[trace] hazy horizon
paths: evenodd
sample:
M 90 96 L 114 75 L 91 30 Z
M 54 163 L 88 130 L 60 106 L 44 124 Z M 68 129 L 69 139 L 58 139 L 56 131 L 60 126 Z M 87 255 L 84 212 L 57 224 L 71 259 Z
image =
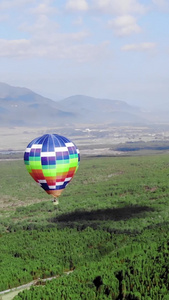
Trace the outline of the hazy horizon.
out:
M 69 95 L 64 97 L 64 96 L 51 97 L 47 97 L 42 93 L 38 93 L 34 90 L 31 89 L 26 86 L 19 86 L 11 85 L 5 82 L 0 82 L 0 89 L 2 89 L 2 93 L 3 95 L 5 89 L 11 96 L 12 91 L 10 89 L 12 88 L 17 89 L 17 88 L 21 89 L 24 88 L 29 90 L 34 93 L 36 93 L 41 96 L 47 98 L 56 102 L 58 102 L 68 98 L 80 96 L 78 97 L 87 97 L 100 100 L 104 100 L 121 101 L 126 103 L 134 107 L 140 108 L 146 112 L 159 112 L 168 113 L 169 111 L 169 103 L 163 103 L 163 105 L 160 104 L 162 103 L 154 103 L 153 105 L 149 102 L 144 102 L 144 103 L 141 101 L 127 101 L 124 99 L 118 100 L 120 99 L 115 99 L 103 97 L 103 98 L 90 95 L 86 94 L 77 94 Z M 0 92 L 0 98 L 2 97 L 3 100 L 3 97 L 1 95 L 1 90 Z

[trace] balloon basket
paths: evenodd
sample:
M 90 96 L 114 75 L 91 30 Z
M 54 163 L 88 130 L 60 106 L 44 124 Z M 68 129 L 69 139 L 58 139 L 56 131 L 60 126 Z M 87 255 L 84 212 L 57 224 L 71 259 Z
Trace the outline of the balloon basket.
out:
M 59 201 L 56 197 L 55 199 L 54 197 L 53 202 L 54 205 L 58 205 L 59 203 Z

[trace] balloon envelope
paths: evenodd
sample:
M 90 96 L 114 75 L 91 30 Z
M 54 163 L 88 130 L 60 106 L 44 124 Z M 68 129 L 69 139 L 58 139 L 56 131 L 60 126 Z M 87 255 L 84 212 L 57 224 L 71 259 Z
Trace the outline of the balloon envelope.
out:
M 42 136 L 35 139 L 29 143 L 25 151 L 24 156 L 24 161 L 27 169 L 29 173 L 33 178 L 48 194 L 52 194 L 54 197 L 58 197 L 67 185 L 71 180 L 76 172 L 78 168 L 80 160 L 80 156 L 79 151 L 75 145 L 75 144 L 65 137 L 55 134 L 46 134 Z

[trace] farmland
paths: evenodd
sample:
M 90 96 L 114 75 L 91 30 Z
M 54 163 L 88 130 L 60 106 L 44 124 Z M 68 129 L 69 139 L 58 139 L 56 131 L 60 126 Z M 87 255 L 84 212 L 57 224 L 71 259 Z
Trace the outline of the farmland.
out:
M 0 256 L 0 291 L 19 286 L 38 278 L 42 279 L 53 276 L 59 277 L 45 284 L 38 280 L 40 286 L 31 288 L 20 293 L 15 299 L 126 299 L 168 299 L 168 281 L 169 255 L 168 222 L 169 208 L 168 204 L 169 192 L 168 180 L 169 176 L 168 153 L 161 155 L 153 155 L 132 157 L 108 157 L 82 158 L 80 167 L 75 177 L 60 198 L 60 203 L 58 207 L 53 205 L 50 197 L 35 183 L 26 171 L 22 160 L 4 161 L 0 162 L 1 169 L 0 212 L 1 251 Z M 69 271 L 74 271 L 68 275 L 63 274 Z

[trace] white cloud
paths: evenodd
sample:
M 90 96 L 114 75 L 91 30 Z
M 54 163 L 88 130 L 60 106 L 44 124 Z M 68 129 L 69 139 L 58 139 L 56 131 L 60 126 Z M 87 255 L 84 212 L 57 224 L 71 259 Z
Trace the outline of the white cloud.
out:
M 52 1 L 48 0 L 43 0 L 43 4 L 42 1 L 40 4 L 34 3 L 37 4 L 33 7 L 29 7 L 29 8 L 26 12 L 25 17 L 25 21 L 21 24 L 18 26 L 21 31 L 27 33 L 31 34 L 34 39 L 38 39 L 45 38 L 45 36 L 51 36 L 57 32 L 60 27 L 60 25 L 55 21 L 58 13 L 58 9 L 50 4 L 52 4 Z
M 143 13 L 146 11 L 146 7 L 144 5 L 140 4 L 138 0 L 93 0 L 95 9 L 96 9 L 104 13 L 119 15 L 134 13 Z
M 121 16 L 109 21 L 108 23 L 109 27 L 113 29 L 114 33 L 118 36 L 125 36 L 129 35 L 133 33 L 139 33 L 141 30 L 141 28 L 137 25 L 136 18 L 130 15 L 123 15 L 125 16 Z
M 14 7 L 16 7 L 25 6 L 25 5 L 30 3 L 34 3 L 34 0 L 23 0 L 25 1 L 21 0 L 3 0 L 1 1 L 0 2 L 0 10 L 6 9 L 10 9 Z
M 24 24 L 20 25 L 20 30 L 31 33 L 33 37 L 37 37 L 39 40 L 39 37 L 44 36 L 42 37 L 49 36 L 50 36 L 58 30 L 59 26 L 59 24 L 58 24 L 47 16 L 42 14 L 43 15 L 40 15 L 36 18 L 36 22 L 32 24 L 28 23 L 25 22 Z
M 48 3 L 40 3 L 38 6 L 31 9 L 30 10 L 31 13 L 39 15 L 47 15 L 52 14 L 57 12 L 57 10 L 54 6 L 50 6 L 50 4 Z
M 97 61 L 100 59 L 105 59 L 106 56 L 107 58 L 108 52 L 108 48 L 109 42 L 103 42 L 98 45 L 86 43 L 87 44 L 73 45 L 70 47 L 65 48 L 65 54 L 64 52 L 65 57 L 69 58 L 70 59 L 75 59 L 77 62 L 82 63 L 86 62 Z
M 58 33 L 42 37 L 40 35 L 39 39 L 33 38 L 30 40 L 25 39 L 17 40 L 8 40 L 0 39 L 0 57 L 4 57 L 22 59 L 33 58 L 31 57 L 37 58 L 41 57 L 51 59 L 64 59 L 73 60 L 80 63 L 91 61 L 94 61 L 100 57 L 104 58 L 108 51 L 108 42 L 103 42 L 99 44 L 89 43 L 84 43 L 84 38 L 88 37 L 88 32 L 80 32 L 78 33 L 68 33 L 64 34 Z
M 66 4 L 66 8 L 67 10 L 78 11 L 87 11 L 89 7 L 88 8 L 88 4 L 86 0 L 68 0 L 68 2 Z
M 153 4 L 154 4 L 163 9 L 169 8 L 169 4 L 168 0 L 152 0 Z
M 145 43 L 133 44 L 129 44 L 122 47 L 121 50 L 126 51 L 145 51 L 154 49 L 156 46 L 156 44 L 151 42 L 143 42 Z
M 29 52 L 30 46 L 30 41 L 26 40 L 27 39 L 15 40 L 8 40 L 0 39 L 0 57 L 22 57 L 27 55 L 27 52 Z

